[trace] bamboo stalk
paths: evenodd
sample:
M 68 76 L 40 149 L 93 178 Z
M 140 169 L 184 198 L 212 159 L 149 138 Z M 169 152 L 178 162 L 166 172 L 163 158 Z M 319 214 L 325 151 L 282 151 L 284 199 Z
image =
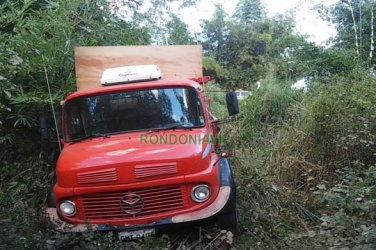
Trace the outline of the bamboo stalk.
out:
M 370 53 L 369 55 L 371 61 L 373 57 L 374 45 L 374 17 L 373 4 L 372 2 L 371 11 L 371 40 Z
M 359 50 L 358 33 L 355 19 L 354 12 L 352 5 L 351 0 L 348 0 L 348 2 L 350 10 L 352 17 L 353 23 L 353 27 L 355 34 L 355 42 L 357 55 L 359 56 L 360 54 Z

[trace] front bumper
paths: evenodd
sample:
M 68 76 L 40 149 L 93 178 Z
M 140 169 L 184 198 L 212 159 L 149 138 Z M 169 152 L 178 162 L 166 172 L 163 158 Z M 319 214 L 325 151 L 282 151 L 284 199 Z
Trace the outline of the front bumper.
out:
M 178 215 L 155 222 L 147 224 L 131 225 L 132 224 L 121 226 L 115 226 L 104 224 L 71 224 L 61 220 L 57 212 L 56 208 L 46 208 L 46 213 L 54 228 L 59 231 L 64 232 L 83 232 L 91 230 L 92 231 L 117 231 L 134 230 L 142 228 L 147 228 L 163 226 L 189 222 L 197 221 L 210 218 L 220 214 L 227 204 L 229 202 L 232 189 L 231 186 L 224 185 L 226 186 L 221 186 L 217 198 L 210 205 L 200 210 L 193 212 Z

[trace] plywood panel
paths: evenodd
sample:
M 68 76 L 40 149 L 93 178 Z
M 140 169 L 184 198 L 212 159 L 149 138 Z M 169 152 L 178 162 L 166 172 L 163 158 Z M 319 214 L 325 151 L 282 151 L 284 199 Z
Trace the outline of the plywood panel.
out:
M 75 62 L 77 81 L 77 90 L 86 90 L 95 87 L 101 86 L 100 81 L 102 73 L 105 69 L 130 65 L 153 64 L 157 65 L 161 70 L 163 79 L 168 79 L 189 78 L 202 76 L 202 47 L 199 45 L 179 45 L 175 46 L 109 46 L 87 47 L 77 47 L 75 50 Z

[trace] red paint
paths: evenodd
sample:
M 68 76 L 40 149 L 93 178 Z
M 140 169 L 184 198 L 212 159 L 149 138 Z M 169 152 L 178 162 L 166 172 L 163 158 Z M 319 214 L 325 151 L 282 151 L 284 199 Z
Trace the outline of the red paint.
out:
M 90 223 L 95 224 L 123 225 L 128 224 L 144 224 L 175 216 L 192 213 L 198 214 L 202 209 L 210 206 L 216 199 L 220 188 L 219 167 L 214 165 L 219 157 L 214 152 L 215 146 L 211 145 L 211 151 L 203 159 L 203 154 L 208 145 L 207 141 L 201 144 L 155 144 L 142 142 L 140 137 L 148 131 L 142 132 L 131 132 L 104 137 L 89 139 L 74 143 L 66 142 L 58 161 L 56 170 L 57 180 L 54 190 L 56 204 L 60 204 L 61 200 L 72 200 L 77 206 L 77 214 L 72 217 L 63 216 L 58 207 L 58 212 L 63 220 L 69 223 L 78 224 Z M 219 130 L 214 116 L 209 113 L 204 98 L 201 85 L 193 80 L 177 81 L 159 81 L 125 84 L 103 87 L 86 91 L 76 92 L 68 96 L 64 102 L 83 96 L 127 90 L 142 89 L 158 87 L 193 87 L 199 94 L 206 122 L 204 127 L 190 129 L 171 129 L 148 133 L 148 135 L 183 135 L 215 137 Z M 130 193 L 140 195 L 145 203 L 141 213 L 130 215 L 121 210 L 120 199 Z M 193 187 L 198 184 L 205 184 L 211 187 L 211 197 L 203 203 L 197 203 L 192 200 L 190 195 Z

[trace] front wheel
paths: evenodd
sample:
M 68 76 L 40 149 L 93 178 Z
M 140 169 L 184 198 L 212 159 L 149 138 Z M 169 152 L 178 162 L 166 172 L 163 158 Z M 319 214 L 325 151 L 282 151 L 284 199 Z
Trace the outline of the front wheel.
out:
M 220 228 L 225 230 L 230 231 L 235 234 L 237 229 L 237 213 L 235 209 L 234 210 L 234 211 L 220 215 L 217 220 L 217 223 Z

